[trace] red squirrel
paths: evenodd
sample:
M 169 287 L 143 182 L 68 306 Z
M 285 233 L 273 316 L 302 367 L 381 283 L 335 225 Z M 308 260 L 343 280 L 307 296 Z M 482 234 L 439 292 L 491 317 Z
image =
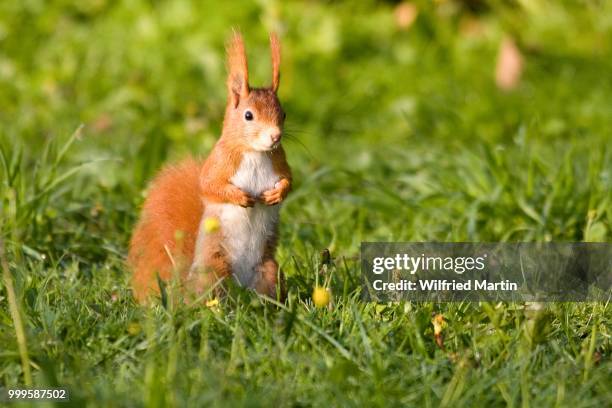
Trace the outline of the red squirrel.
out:
M 227 81 L 228 98 L 221 136 L 207 158 L 202 163 L 190 158 L 176 165 L 165 167 L 153 181 L 131 240 L 128 261 L 133 273 L 132 282 L 135 298 L 143 303 L 160 292 L 158 277 L 165 282 L 177 272 L 183 289 L 192 294 L 200 294 L 215 286 L 218 280 L 232 276 L 243 286 L 272 297 L 284 292 L 284 279 L 274 258 L 279 220 L 279 206 L 291 189 L 292 176 L 281 142 L 285 114 L 277 95 L 280 77 L 280 45 L 276 34 L 269 35 L 272 58 L 272 86 L 265 88 L 250 88 L 248 81 L 248 67 L 243 40 L 239 33 L 234 33 L 227 48 L 229 74 Z M 205 228 L 205 222 L 213 219 L 219 228 Z

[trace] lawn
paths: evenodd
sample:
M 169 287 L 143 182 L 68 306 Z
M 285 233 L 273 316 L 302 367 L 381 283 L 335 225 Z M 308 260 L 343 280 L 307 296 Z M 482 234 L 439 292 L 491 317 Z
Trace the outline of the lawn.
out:
M 4 276 L 12 276 L 25 338 L 18 342 L 5 279 L 0 285 L 0 387 L 23 387 L 27 382 L 19 346 L 25 343 L 34 387 L 68 387 L 73 406 L 263 406 L 429 406 L 608 406 L 612 404 L 612 309 L 608 303 L 414 303 L 375 304 L 362 301 L 359 250 L 361 241 L 569 241 L 612 241 L 612 3 L 595 1 L 568 2 L 420 1 L 415 22 L 403 20 L 395 2 L 167 1 L 90 1 L 6 1 L 0 3 L 0 230 L 6 247 Z M 288 278 L 289 300 L 281 305 L 235 287 L 218 305 L 186 305 L 171 301 L 144 309 L 133 301 L 125 259 L 130 235 L 149 181 L 163 164 L 191 155 L 204 157 L 219 137 L 225 101 L 224 44 L 234 26 L 245 36 L 253 84 L 266 85 L 271 81 L 267 31 L 278 30 L 283 48 L 282 76 L 279 94 L 287 115 L 284 144 L 294 175 L 294 190 L 283 205 L 278 260 Z M 501 39 L 513 38 L 525 61 L 520 82 L 511 90 L 499 90 L 494 77 Z M 316 309 L 310 296 L 317 281 L 329 281 L 333 297 L 330 307 Z M 435 336 L 432 316 L 443 315 L 442 338 Z M 331 252 L 331 262 L 322 262 L 323 249 Z

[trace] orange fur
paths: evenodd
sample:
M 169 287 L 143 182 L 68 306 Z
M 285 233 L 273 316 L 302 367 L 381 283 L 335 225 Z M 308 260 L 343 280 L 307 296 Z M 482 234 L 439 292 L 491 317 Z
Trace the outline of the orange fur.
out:
M 277 92 L 279 86 L 280 80 L 280 44 L 277 36 L 274 32 L 270 36 L 270 44 L 272 59 L 272 85 L 271 87 L 274 92 Z
M 207 235 L 200 248 L 196 248 L 201 220 L 208 204 L 231 204 L 243 207 L 251 207 L 259 203 L 270 206 L 282 202 L 291 188 L 291 173 L 282 145 L 266 139 L 269 129 L 280 132 L 284 121 L 284 114 L 276 94 L 279 82 L 280 47 L 276 35 L 270 36 L 273 66 L 273 79 L 271 88 L 251 89 L 248 83 L 248 70 L 243 41 L 239 33 L 234 33 L 228 48 L 228 100 L 221 137 L 204 163 L 188 159 L 176 165 L 165 167 L 153 181 L 131 240 L 128 261 L 133 271 L 132 282 L 135 296 L 141 303 L 158 292 L 157 275 L 163 280 L 169 280 L 175 271 L 188 292 L 200 293 L 218 280 L 229 276 L 232 272 L 232 266 L 224 242 L 233 232 L 222 227 L 219 231 Z M 240 167 L 244 153 L 258 150 L 260 146 L 253 142 L 261 140 L 272 143 L 263 153 L 271 160 L 273 172 L 279 178 L 274 187 L 254 198 L 231 182 Z M 278 265 L 274 259 L 276 243 L 276 233 L 267 239 L 259 264 L 256 269 L 258 274 L 252 287 L 261 293 L 274 297 L 279 284 L 284 293 L 283 277 L 278 272 Z M 247 122 L 244 118 L 246 109 L 252 111 L 256 118 Z M 202 254 L 201 264 L 194 265 L 195 250 Z
M 132 282 L 136 298 L 140 301 L 144 301 L 148 295 L 158 293 L 157 273 L 163 281 L 171 278 L 174 265 L 178 271 L 193 258 L 196 236 L 203 209 L 203 205 L 199 195 L 199 171 L 202 165 L 191 158 L 177 165 L 166 167 L 157 177 L 151 185 L 149 193 L 142 210 L 142 215 L 132 237 L 128 260 L 133 270 Z
M 234 106 L 237 106 L 239 99 L 247 97 L 249 92 L 248 77 L 248 66 L 244 44 L 242 38 L 239 33 L 234 32 L 227 49 L 228 59 L 228 69 L 229 73 L 227 83 L 229 97 L 228 100 L 231 101 Z

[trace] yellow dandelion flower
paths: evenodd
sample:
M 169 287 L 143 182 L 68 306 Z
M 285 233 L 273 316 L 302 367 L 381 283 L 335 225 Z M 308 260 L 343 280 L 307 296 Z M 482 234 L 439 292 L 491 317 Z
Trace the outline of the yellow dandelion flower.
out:
M 437 314 L 432 318 L 432 323 L 434 330 L 434 338 L 435 342 L 440 349 L 445 350 L 444 341 L 444 337 L 442 333 L 443 329 L 446 325 L 443 314 Z
M 203 228 L 206 233 L 213 233 L 217 231 L 220 227 L 220 223 L 217 217 L 206 217 L 204 220 Z
M 131 322 L 128 326 L 127 330 L 129 334 L 133 336 L 137 335 L 141 331 L 141 327 L 140 326 L 137 322 Z
M 434 328 L 434 335 L 438 335 L 441 334 L 445 324 L 444 316 L 441 314 L 437 314 L 432 320 L 432 324 Z
M 331 299 L 331 291 L 328 289 L 323 287 L 317 286 L 314 290 L 312 296 L 313 301 L 316 307 L 325 307 L 330 303 Z
M 206 301 L 206 307 L 211 308 L 217 308 L 219 305 L 219 300 L 216 298 Z

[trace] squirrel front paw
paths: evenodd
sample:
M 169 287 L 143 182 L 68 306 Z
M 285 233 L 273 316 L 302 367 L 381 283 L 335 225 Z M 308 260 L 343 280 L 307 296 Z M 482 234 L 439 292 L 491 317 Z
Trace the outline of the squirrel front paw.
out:
M 282 179 L 282 180 L 276 183 L 274 188 L 270 190 L 264 191 L 260 197 L 261 201 L 267 205 L 275 205 L 281 203 L 287 195 L 289 188 L 289 183 L 286 179 Z
M 270 205 L 275 205 L 279 203 L 283 200 L 280 189 L 274 189 L 263 192 L 261 196 L 261 201 L 267 205 L 272 206 Z
M 229 197 L 231 202 L 238 205 L 242 207 L 252 207 L 256 204 L 256 200 L 248 194 L 236 186 L 230 185 L 230 192 Z
M 257 201 L 252 197 L 243 191 L 242 194 L 238 196 L 237 203 L 239 205 L 242 207 L 253 207 Z

